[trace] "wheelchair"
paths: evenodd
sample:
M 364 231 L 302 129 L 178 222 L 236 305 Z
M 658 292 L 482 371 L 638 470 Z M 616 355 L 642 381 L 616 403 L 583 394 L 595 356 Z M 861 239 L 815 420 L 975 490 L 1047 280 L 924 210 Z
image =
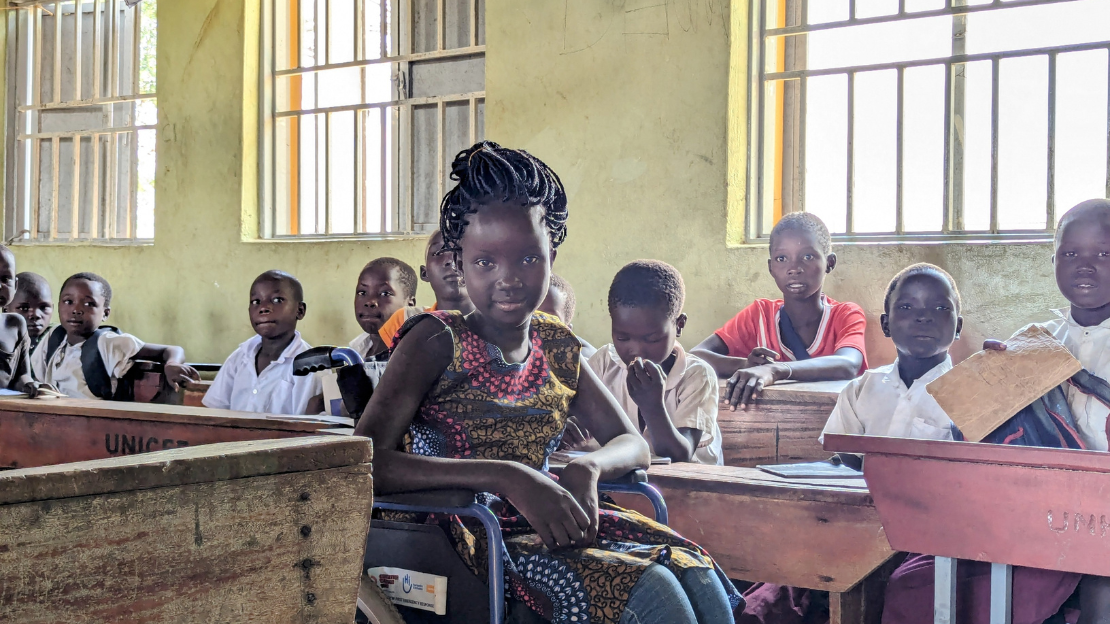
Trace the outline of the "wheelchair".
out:
M 490 508 L 478 502 L 474 492 L 466 490 L 431 490 L 375 496 L 374 509 L 462 516 L 476 518 L 488 534 L 488 580 L 484 583 L 463 563 L 439 526 L 407 523 L 375 519 L 368 534 L 363 569 L 384 566 L 423 572 L 448 577 L 447 616 L 438 616 L 422 610 L 398 607 L 407 624 L 430 623 L 470 623 L 488 621 L 492 624 L 505 624 L 507 615 L 504 584 L 503 555 L 504 549 L 498 517 Z M 648 483 L 646 471 L 636 470 L 618 480 L 599 483 L 599 493 L 640 494 L 650 500 L 657 523 L 668 524 L 668 514 L 666 504 L 660 492 Z M 518 620 L 528 622 L 542 622 L 521 604 L 516 604 L 520 608 Z M 358 605 L 365 618 L 370 615 L 364 605 Z

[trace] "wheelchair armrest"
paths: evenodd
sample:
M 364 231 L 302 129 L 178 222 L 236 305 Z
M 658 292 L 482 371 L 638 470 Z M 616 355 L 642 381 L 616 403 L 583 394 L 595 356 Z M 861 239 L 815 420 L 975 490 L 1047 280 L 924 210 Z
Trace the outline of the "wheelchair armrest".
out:
M 599 483 L 599 489 L 604 492 L 607 485 L 622 486 L 632 486 L 638 483 L 648 483 L 648 476 L 646 471 L 642 469 L 637 469 L 615 479 L 609 480 Z
M 431 508 L 445 508 L 466 507 L 475 502 L 475 494 L 472 490 L 456 489 L 438 489 L 396 493 L 384 495 L 375 495 L 373 503 L 384 503 L 392 505 L 402 505 L 408 507 Z

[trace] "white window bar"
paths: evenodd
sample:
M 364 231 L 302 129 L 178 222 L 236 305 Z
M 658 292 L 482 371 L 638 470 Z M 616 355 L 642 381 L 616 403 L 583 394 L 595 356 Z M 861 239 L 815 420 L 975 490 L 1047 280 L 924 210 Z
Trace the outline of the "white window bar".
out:
M 155 66 L 156 0 L 142 0 L 131 7 L 121 0 L 70 0 L 66 2 L 23 2 L 18 10 L 7 11 L 9 75 L 15 78 L 8 83 L 9 114 L 5 237 L 23 243 L 107 242 L 111 243 L 150 242 L 153 238 L 153 183 L 157 104 L 153 89 Z
M 1029 8 L 1081 4 L 1084 0 L 994 0 L 990 3 L 967 5 L 967 0 L 946 0 L 943 8 L 924 11 L 907 11 L 906 0 L 897 0 L 895 13 L 859 17 L 855 0 L 827 0 L 825 17 L 810 23 L 812 4 L 804 0 L 761 0 L 753 2 L 750 71 L 750 102 L 751 120 L 747 225 L 748 240 L 765 240 L 773 224 L 775 193 L 781 197 L 781 214 L 806 209 L 807 92 L 813 78 L 842 76 L 845 81 L 846 135 L 844 139 L 846 178 L 841 222 L 828 223 L 837 240 L 852 242 L 975 240 L 1043 240 L 1051 237 L 1060 214 L 1070 206 L 1056 206 L 1060 182 L 1058 175 L 1058 61 L 1067 54 L 1096 51 L 1106 52 L 1110 69 L 1110 39 L 1024 47 L 969 53 L 968 17 Z M 1008 206 L 1000 204 L 1000 140 L 1006 137 L 1000 123 L 1009 104 L 1000 93 L 1000 77 L 1008 60 L 1043 58 L 1046 63 L 1047 86 L 1044 93 L 1047 131 L 1044 142 L 1046 199 L 1042 226 L 1017 229 L 1003 224 Z M 939 67 L 944 69 L 944 123 L 943 174 L 939 226 L 934 230 L 907 230 L 905 129 L 907 69 Z M 860 103 L 859 78 L 872 72 L 894 72 L 893 117 L 894 173 L 890 231 L 860 231 L 857 201 L 861 184 L 873 184 L 872 172 L 861 170 L 858 134 L 868 118 L 855 118 Z M 852 65 L 814 61 L 810 36 L 851 28 L 900 23 L 924 24 L 930 18 L 952 19 L 951 55 Z M 965 160 L 967 88 L 965 84 L 968 66 L 984 62 L 990 71 L 989 167 L 986 180 L 969 179 Z M 970 183 L 982 183 L 988 190 L 989 219 L 984 227 L 970 227 L 964 200 Z M 1089 130 L 1092 135 L 1107 133 L 1105 183 L 1106 196 L 1110 198 L 1110 96 L 1104 121 Z M 840 18 L 827 19 L 830 4 L 844 8 Z M 1090 75 L 1089 81 L 1105 81 L 1110 92 L 1110 75 Z
M 263 1 L 260 139 L 260 237 L 269 238 L 393 237 L 424 234 L 438 227 L 438 202 L 448 184 L 450 158 L 482 136 L 484 102 L 484 29 L 482 0 L 267 0 Z

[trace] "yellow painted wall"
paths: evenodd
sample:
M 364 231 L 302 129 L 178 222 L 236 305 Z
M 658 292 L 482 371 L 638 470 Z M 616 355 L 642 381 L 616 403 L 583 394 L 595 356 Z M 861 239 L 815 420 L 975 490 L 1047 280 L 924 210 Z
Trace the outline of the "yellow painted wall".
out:
M 682 341 L 690 347 L 756 296 L 774 296 L 776 291 L 766 271 L 766 249 L 726 246 L 728 183 L 742 183 L 743 175 L 728 175 L 730 53 L 743 68 L 746 33 L 730 48 L 730 19 L 741 32 L 747 13 L 745 0 L 736 0 L 733 13 L 726 0 L 488 0 L 487 127 L 490 139 L 526 148 L 550 163 L 566 182 L 571 204 L 570 236 L 555 265 L 576 287 L 580 303 L 575 328 L 596 345 L 607 341 L 608 319 L 604 301 L 611 276 L 623 263 L 638 258 L 658 258 L 676 265 L 685 276 L 690 323 Z M 113 321 L 146 340 L 184 344 L 192 361 L 219 361 L 251 334 L 246 315 L 247 290 L 255 274 L 277 267 L 302 277 L 310 310 L 301 330 L 313 344 L 343 343 L 358 331 L 351 309 L 353 284 L 361 265 L 375 256 L 394 255 L 417 265 L 424 245 L 421 241 L 318 243 L 249 243 L 256 213 L 257 37 L 259 0 L 159 0 L 158 92 L 161 116 L 155 245 L 143 247 L 21 246 L 16 249 L 20 269 L 41 272 L 57 287 L 65 276 L 83 269 L 108 276 L 116 292 Z M 937 262 L 954 273 L 964 293 L 970 343 L 986 334 L 1004 335 L 1061 302 L 1052 280 L 1048 246 L 881 246 L 839 247 L 841 262 L 826 288 L 834 298 L 860 301 L 876 321 L 886 281 L 900 267 L 915 261 Z M 873 324 L 870 349 L 877 358 L 889 360 L 892 353 Z M 744 111 L 733 107 L 733 142 L 742 147 Z M 744 103 L 743 75 L 733 75 L 733 102 Z M 429 301 L 431 291 L 421 289 L 421 301 Z

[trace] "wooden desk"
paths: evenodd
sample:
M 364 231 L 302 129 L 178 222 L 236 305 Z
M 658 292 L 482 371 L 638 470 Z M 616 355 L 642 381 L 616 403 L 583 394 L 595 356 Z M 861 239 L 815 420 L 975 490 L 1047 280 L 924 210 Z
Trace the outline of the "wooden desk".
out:
M 718 413 L 718 421 L 723 437 L 724 464 L 731 466 L 755 466 L 759 464 L 791 463 L 826 459 L 831 455 L 823 450 L 818 438 L 826 423 L 840 392 L 850 382 L 841 381 L 801 383 L 785 382 L 765 389 L 761 398 L 746 410 L 731 411 L 731 407 L 726 403 L 727 380 L 722 380 L 720 394 L 722 398 Z
M 683 463 L 650 467 L 649 482 L 661 490 L 669 508 L 670 526 L 707 549 L 731 578 L 831 591 L 832 624 L 844 622 L 877 622 L 879 614 L 866 608 L 880 589 L 860 583 L 895 554 L 888 543 L 872 499 L 862 479 L 816 480 L 786 480 L 756 469 Z
M 0 472 L 0 621 L 39 624 L 62 622 L 287 622 L 291 623 L 350 622 L 357 596 L 371 508 L 370 442 L 365 438 L 318 437 L 241 442 L 171 450 L 137 456 Z
M 212 443 L 308 436 L 335 425 L 331 423 L 260 414 L 158 404 L 126 403 L 76 399 L 43 400 L 3 399 L 0 403 L 0 468 L 21 468 L 90 460 Z

